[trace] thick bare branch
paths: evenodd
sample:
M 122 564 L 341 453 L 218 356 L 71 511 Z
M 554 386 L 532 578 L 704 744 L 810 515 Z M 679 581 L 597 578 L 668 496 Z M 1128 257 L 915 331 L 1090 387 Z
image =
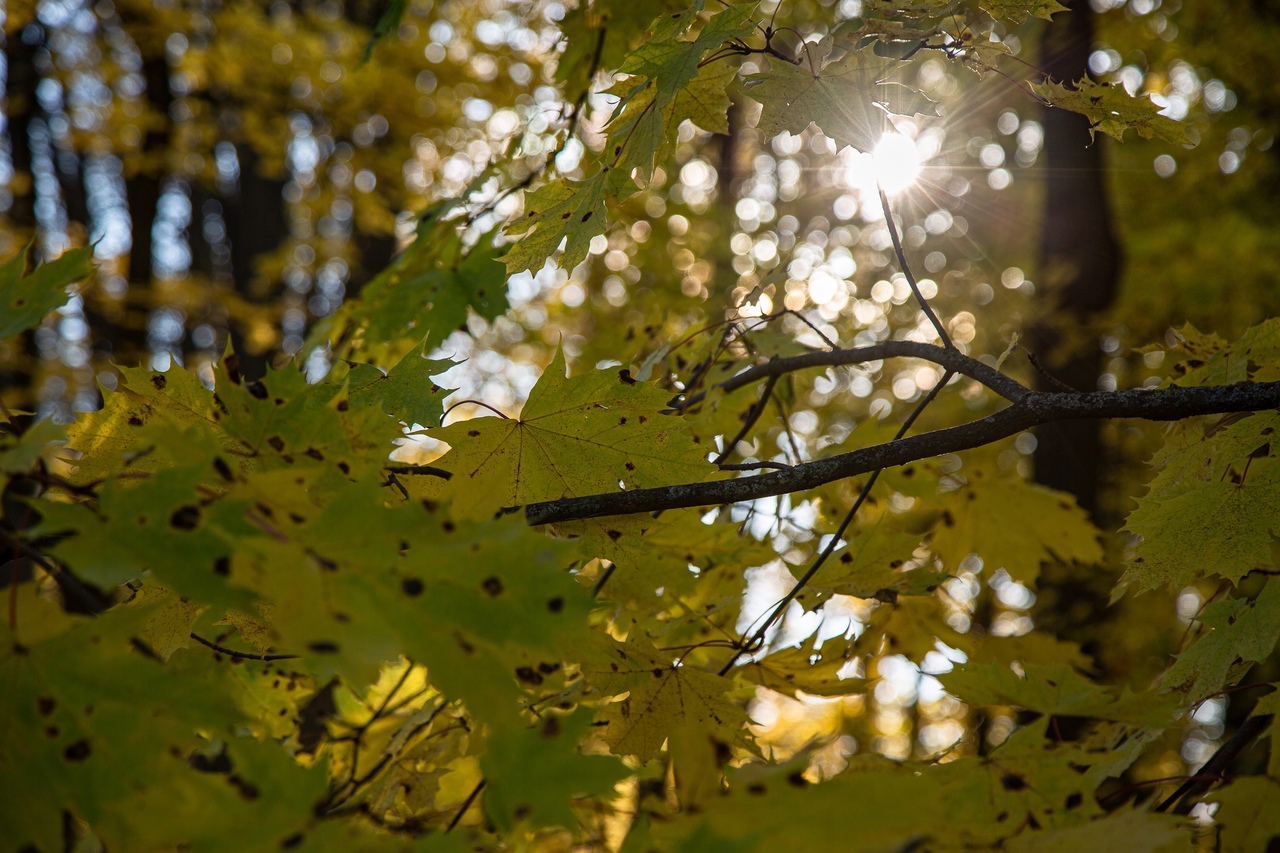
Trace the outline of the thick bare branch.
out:
M 1130 418 L 1167 421 L 1202 415 L 1280 408 L 1280 381 L 1207 387 L 1127 390 L 1114 392 L 1062 393 L 1028 392 L 1008 408 L 980 420 L 796 465 L 788 470 L 740 478 L 577 497 L 527 505 L 525 518 L 532 526 L 578 519 L 733 503 L 797 492 L 874 470 L 985 445 L 1040 424 L 1063 420 Z

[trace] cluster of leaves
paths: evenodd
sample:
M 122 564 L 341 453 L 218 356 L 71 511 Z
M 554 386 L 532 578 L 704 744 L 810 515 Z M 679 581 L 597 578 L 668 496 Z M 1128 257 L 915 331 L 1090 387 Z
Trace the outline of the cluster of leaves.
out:
M 11 575 L 0 652 L 6 737 L 0 748 L 0 785 L 11 794 L 0 835 L 18 848 L 52 850 L 85 836 L 117 849 L 492 849 L 586 842 L 672 851 L 842 845 L 848 849 L 1191 849 L 1190 827 L 1125 797 L 1115 782 L 1196 703 L 1235 684 L 1280 638 L 1280 595 L 1267 576 L 1277 491 L 1273 412 L 1179 422 L 1171 431 L 1150 491 L 1128 522 L 1136 542 L 1123 583 L 1146 590 L 1222 579 L 1223 596 L 1199 613 L 1196 634 L 1156 685 L 1097 683 L 1080 648 L 1041 631 L 1001 638 L 960 631 L 947 585 L 980 564 L 1031 587 L 1048 565 L 1090 570 L 1104 562 L 1103 538 L 1073 501 L 1003 472 L 980 450 L 965 459 L 919 461 L 882 477 L 896 501 L 870 493 L 877 478 L 828 484 L 808 495 L 828 542 L 806 587 L 741 638 L 743 572 L 778 558 L 738 506 L 577 519 L 534 530 L 510 510 L 531 504 L 734 476 L 730 458 L 773 389 L 720 385 L 756 360 L 731 334 L 678 381 L 652 362 L 576 372 L 557 353 L 517 417 L 475 418 L 442 425 L 447 390 L 434 381 L 452 364 L 427 358 L 423 348 L 476 313 L 491 318 L 503 312 L 503 274 L 579 263 L 619 202 L 650 178 L 683 121 L 724 130 L 730 56 L 767 56 L 771 66 L 745 79 L 767 134 L 816 127 L 838 142 L 867 150 L 891 115 L 928 113 L 924 97 L 890 78 L 903 63 L 882 48 L 930 41 L 958 60 L 979 62 L 969 41 L 939 29 L 959 3 L 921 3 L 908 18 L 871 16 L 788 54 L 759 39 L 755 4 L 653 10 L 605 0 L 570 13 L 560 71 L 566 91 L 586 94 L 598 70 L 616 71 L 618 104 L 587 178 L 551 177 L 529 193 L 506 252 L 469 233 L 447 203 L 422 216 L 415 242 L 322 332 L 368 361 L 339 361 L 319 383 L 290 367 L 246 383 L 228 353 L 209 388 L 189 372 L 126 368 L 102 409 L 65 428 L 10 419 L 0 445 Z M 959 663 L 940 681 L 969 708 L 1018 713 L 1024 725 L 989 751 L 967 743 L 909 762 L 856 755 L 836 778 L 822 781 L 807 749 L 781 763 L 752 735 L 746 708 L 752 696 L 849 697 L 875 690 L 874 662 L 895 654 L 917 663 L 941 651 Z M 1275 381 L 1280 325 L 1270 322 L 1233 345 L 1186 330 L 1180 384 Z M 85 269 L 83 253 L 26 275 L 23 257 L 0 268 L 0 293 L 18 309 L 4 335 L 33 326 Z M 1276 781 L 1254 776 L 1220 791 L 1224 846 L 1244 851 L 1274 834 Z M 788 628 L 839 601 L 857 608 L 857 621 L 822 642 L 787 640 Z M 392 461 L 388 453 L 414 424 L 451 450 L 428 466 Z M 1145 106 L 1111 93 L 1099 129 L 1155 129 Z M 986 3 L 987 12 L 1016 20 L 1054 11 L 1055 3 Z M 868 423 L 850 443 L 876 445 L 893 434 Z M 1089 114 L 1080 88 L 1045 93 Z

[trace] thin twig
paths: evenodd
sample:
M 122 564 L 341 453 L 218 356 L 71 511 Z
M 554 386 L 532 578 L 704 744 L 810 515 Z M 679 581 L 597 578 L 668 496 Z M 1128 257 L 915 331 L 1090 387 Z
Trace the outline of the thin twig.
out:
M 268 662 L 282 660 L 297 659 L 301 655 L 293 654 L 270 654 L 266 655 L 242 652 L 230 649 L 208 640 L 192 632 L 190 638 L 213 650 L 237 659 L 263 661 Z
M 1155 812 L 1167 812 L 1171 810 L 1176 814 L 1186 814 L 1199 796 L 1207 792 L 1212 785 L 1223 780 L 1225 772 L 1243 750 L 1255 739 L 1270 727 L 1273 721 L 1273 714 L 1264 714 L 1251 717 L 1244 722 L 1231 738 L 1227 740 L 1199 770 L 1196 775 L 1187 780 L 1171 795 L 1156 807 Z
M 725 665 L 719 673 L 723 676 L 731 669 L 742 653 L 751 653 L 763 645 L 766 634 L 783 614 L 788 606 L 808 584 L 827 560 L 838 548 L 846 531 L 873 488 L 883 468 L 876 468 L 870 476 L 828 543 L 802 577 L 798 579 L 786 596 L 773 607 L 768 617 Z M 923 411 L 937 396 L 953 375 L 947 370 L 941 379 L 921 400 L 900 427 L 895 435 L 894 441 L 901 439 L 915 422 Z
M 938 317 L 922 294 L 908 264 L 897 229 L 887 195 L 878 183 L 877 188 L 882 208 L 895 252 L 901 268 L 911 290 L 925 315 L 933 326 L 944 346 L 948 349 L 956 348 Z
M 744 439 L 757 422 L 766 407 L 778 379 L 778 376 L 770 376 L 766 382 L 759 398 L 748 410 L 741 428 L 731 441 L 726 444 L 723 451 L 713 460 L 712 464 L 721 465 L 734 451 L 738 443 Z
M 452 831 L 456 827 L 486 784 L 487 780 L 482 778 L 464 801 L 459 809 L 444 831 L 446 834 Z

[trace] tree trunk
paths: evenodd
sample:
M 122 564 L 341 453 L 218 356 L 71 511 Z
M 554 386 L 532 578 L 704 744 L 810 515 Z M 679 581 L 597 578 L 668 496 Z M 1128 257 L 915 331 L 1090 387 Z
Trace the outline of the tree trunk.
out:
M 36 62 L 37 53 L 43 47 L 44 35 L 40 25 L 33 23 L 21 30 L 6 34 L 4 48 L 7 71 L 4 108 L 13 176 L 9 183 L 12 200 L 6 215 L 9 227 L 21 245 L 36 231 L 35 198 L 30 130 L 38 109 L 36 90 L 40 77 Z M 4 403 L 13 409 L 32 410 L 35 404 L 34 377 L 38 359 L 34 335 L 28 331 L 3 345 L 0 372 L 0 388 L 4 389 Z
M 1121 261 L 1105 187 L 1103 153 L 1100 143 L 1091 139 L 1087 120 L 1083 116 L 1060 109 L 1045 108 L 1042 117 L 1045 133 L 1044 159 L 1045 201 L 1039 270 L 1045 318 L 1030 331 L 1030 347 L 1053 377 L 1079 390 L 1095 391 L 1103 356 L 1090 326 L 1096 314 L 1111 305 L 1115 297 Z M 1103 454 L 1097 421 L 1076 421 L 1045 426 L 1037 431 L 1038 445 L 1034 457 L 1035 479 L 1046 486 L 1072 493 L 1088 512 L 1096 509 Z M 1069 13 L 1057 16 L 1045 31 L 1040 65 L 1052 79 L 1068 83 L 1086 76 L 1093 35 L 1093 14 L 1087 3 L 1076 1 Z M 1047 390 L 1053 383 L 1041 376 L 1038 383 Z
M 261 256 L 276 250 L 288 235 L 288 230 L 283 192 L 286 183 L 283 179 L 262 174 L 259 168 L 260 157 L 250 145 L 242 144 L 236 147 L 239 169 L 238 187 L 234 195 L 223 200 L 225 222 L 231 248 L 231 271 L 236 290 L 249 301 L 263 304 L 263 310 L 268 310 L 266 304 L 278 289 L 277 282 L 266 280 L 256 274 L 257 262 Z M 267 371 L 267 354 L 253 347 L 243 328 L 233 323 L 231 329 L 232 342 L 238 356 L 240 373 L 247 380 L 260 379 Z

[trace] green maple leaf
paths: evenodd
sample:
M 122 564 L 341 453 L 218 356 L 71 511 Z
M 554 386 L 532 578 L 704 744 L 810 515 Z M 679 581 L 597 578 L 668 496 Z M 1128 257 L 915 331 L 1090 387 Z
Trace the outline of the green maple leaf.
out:
M 690 666 L 677 665 L 676 653 L 660 651 L 646 642 L 629 641 L 625 644 L 602 638 L 584 651 L 581 670 L 588 684 L 604 696 L 627 696 L 621 700 L 604 706 L 600 715 L 601 735 L 617 755 L 635 755 L 642 764 L 654 757 L 676 727 L 693 721 L 726 744 L 742 741 L 745 712 L 727 698 L 734 685 L 731 680 Z
M 580 754 L 576 746 L 592 729 L 591 716 L 585 713 L 566 715 L 549 713 L 533 728 L 505 727 L 489 737 L 481 762 L 486 782 L 484 797 L 485 813 L 502 829 L 509 829 L 523 819 L 535 826 L 575 827 L 577 822 L 570 807 L 571 798 L 582 796 L 608 796 L 615 784 L 632 773 L 617 760 L 608 756 Z
M 1016 24 L 1021 24 L 1031 17 L 1036 17 L 1049 21 L 1055 13 L 1064 12 L 1068 8 L 1055 0 L 980 0 L 980 6 L 994 18 Z
M 91 482 L 127 471 L 136 474 L 158 470 L 173 462 L 165 453 L 138 452 L 151 445 L 141 433 L 148 427 L 165 427 L 194 438 L 197 434 L 212 442 L 216 426 L 214 397 L 196 376 L 177 366 L 162 374 L 143 368 L 119 368 L 121 379 L 115 391 L 104 393 L 104 408 L 83 416 L 67 427 L 68 449 L 76 452 L 63 457 L 77 467 L 73 479 L 77 482 Z M 224 438 L 223 443 L 234 449 L 235 442 Z
M 1196 484 L 1222 479 L 1230 466 L 1241 468 L 1251 456 L 1269 448 L 1273 436 L 1280 427 L 1280 412 L 1238 413 L 1223 416 L 1210 423 L 1206 418 L 1180 422 L 1170 427 L 1163 446 L 1152 458 L 1149 465 L 1158 472 L 1149 485 L 1147 495 L 1138 501 L 1170 498 L 1195 488 Z
M 841 645 L 837 638 L 825 641 L 818 651 L 805 646 L 795 647 L 772 653 L 735 670 L 736 674 L 752 682 L 782 693 L 794 695 L 797 691 L 816 696 L 840 696 L 866 693 L 868 685 L 867 679 L 840 675 L 850 662 L 860 659 L 851 644 Z
M 986 636 L 968 656 L 971 661 L 979 663 L 997 663 L 1006 666 L 1015 661 L 1025 664 L 1036 664 L 1047 665 L 1060 664 L 1086 671 L 1094 669 L 1094 661 L 1082 651 L 1078 643 L 1065 641 L 1040 631 L 1034 630 L 1026 634 L 1004 637 Z
M 1248 853 L 1269 848 L 1280 833 L 1280 782 L 1272 778 L 1256 776 L 1237 779 L 1212 795 L 1212 799 L 1222 805 L 1214 814 L 1215 824 L 1221 826 L 1219 840 L 1221 853 Z
M 1113 813 L 1081 825 L 1041 832 L 1028 832 L 1010 840 L 1003 848 L 1011 853 L 1076 853 L 1093 850 L 1124 850 L 1128 853 L 1191 853 L 1195 849 L 1190 832 L 1180 819 L 1172 815 L 1154 814 L 1135 809 Z
M 1101 131 L 1117 139 L 1122 139 L 1126 130 L 1133 129 L 1145 139 L 1158 138 L 1173 144 L 1187 146 L 1191 144 L 1184 124 L 1159 114 L 1162 109 L 1145 97 L 1131 96 L 1121 85 L 1099 83 L 1083 78 L 1069 87 L 1059 83 L 1030 84 L 1034 92 L 1054 106 L 1082 114 L 1089 120 L 1091 134 Z
M 1280 507 L 1280 466 L 1271 460 L 1253 466 L 1244 482 L 1192 481 L 1171 498 L 1143 498 L 1126 520 L 1126 530 L 1144 535 L 1136 546 L 1120 585 L 1135 583 L 1140 592 L 1169 584 L 1179 588 L 1203 577 L 1219 576 L 1235 582 L 1257 568 L 1274 568 L 1271 545 Z
M 397 364 L 384 374 L 372 367 L 358 375 L 353 371 L 349 378 L 348 397 L 350 406 L 370 405 L 410 426 L 417 425 L 425 426 L 438 424 L 443 411 L 443 400 L 453 390 L 442 387 L 431 381 L 430 376 L 444 372 L 454 367 L 456 363 L 446 360 L 433 360 L 425 357 L 425 338 L 421 346 L 411 349 Z
M 427 337 L 442 341 L 455 330 L 465 329 L 470 310 L 488 320 L 501 316 L 507 308 L 504 267 L 497 258 L 498 251 L 489 240 L 468 249 L 447 223 L 441 225 L 431 222 L 421 228 L 417 238 L 392 265 L 367 286 L 360 299 L 352 303 L 351 317 L 355 322 L 365 324 L 365 340 L 378 343 L 395 340 L 410 334 L 419 339 Z
M 155 605 L 152 616 L 144 627 L 140 637 L 156 654 L 166 661 L 178 650 L 190 647 L 192 627 L 203 607 L 154 585 L 145 585 L 139 590 L 131 604 L 133 606 Z
M 681 121 L 688 119 L 707 130 L 727 132 L 727 113 L 730 102 L 725 90 L 737 73 L 730 67 L 712 65 L 700 66 L 704 56 L 730 39 L 748 35 L 754 27 L 751 17 L 756 3 L 733 5 L 709 18 L 692 41 L 682 40 L 696 13 L 696 8 L 681 15 L 659 17 L 651 29 L 651 37 L 629 55 L 618 72 L 628 76 L 610 92 L 622 96 L 611 125 L 606 150 L 617 166 L 629 173 L 636 169 L 645 176 L 651 173 L 654 163 L 668 147 Z
M 890 114 L 932 113 L 932 108 L 921 94 L 885 79 L 902 63 L 876 55 L 871 48 L 849 50 L 839 60 L 827 61 L 835 46 L 834 39 L 827 38 L 816 44 L 806 44 L 798 65 L 774 60 L 768 72 L 746 77 L 747 93 L 763 106 L 757 129 L 768 137 L 785 131 L 800 135 L 812 123 L 833 140 L 864 152 L 870 152 L 885 132 L 892 129 L 888 119 Z
M 902 595 L 926 595 L 944 580 L 943 576 L 924 570 L 900 571 L 920 543 L 920 537 L 914 534 L 889 532 L 878 526 L 867 530 L 859 531 L 846 545 L 833 553 L 824 571 L 820 572 L 811 586 L 815 589 L 864 598 L 871 598 Z
M 7 431 L 0 435 L 0 472 L 8 474 L 19 474 L 30 470 L 43 455 L 54 441 L 66 442 L 66 429 L 50 419 L 43 419 L 33 424 L 19 435 L 15 436 Z
M 70 297 L 67 286 L 88 277 L 93 270 L 93 247 L 69 250 L 53 261 L 39 265 L 29 274 L 25 274 L 30 243 L 0 267 L 0 342 L 40 324 L 48 313 L 66 304 Z
M 582 4 L 569 10 L 559 25 L 565 41 L 565 49 L 556 63 L 556 80 L 564 84 L 566 102 L 577 103 L 590 89 L 594 72 L 620 67 L 627 55 L 647 36 L 658 37 L 674 29 L 688 30 L 704 3 L 696 1 L 691 8 L 686 0 L 659 0 L 641 3 L 630 0 L 598 0 L 590 4 Z
M 1097 564 L 1103 557 L 1098 531 L 1072 497 L 1014 477 L 987 478 L 980 470 L 969 474 L 969 484 L 939 497 L 944 509 L 940 522 L 934 529 L 931 548 L 947 568 L 954 571 L 969 553 L 977 553 L 990 571 L 1003 567 L 1015 581 L 1034 585 L 1042 562 L 1055 559 Z
M 277 743 L 257 743 L 238 737 L 236 731 L 246 720 L 231 701 L 235 677 L 210 654 L 184 654 L 163 664 L 141 639 L 156 610 L 147 606 L 121 607 L 36 641 L 43 621 L 60 618 L 51 606 L 24 596 L 22 643 L 0 624 L 0 717 L 6 721 L 6 736 L 0 744 L 0 783 L 10 800 L 0 815 L 0 833 L 11 845 L 61 849 L 66 812 L 88 822 L 101 840 L 115 849 L 170 849 L 181 846 L 217 851 L 254 849 L 267 838 L 273 846 L 305 826 L 327 782 L 322 770 L 303 770 Z M 207 736 L 223 741 L 225 764 L 211 766 L 187 759 L 210 745 Z
M 1242 675 L 1248 664 L 1265 660 L 1271 655 L 1280 636 L 1280 583 L 1269 581 L 1255 599 L 1235 598 L 1209 603 L 1203 609 L 1196 619 L 1212 630 L 1183 652 L 1162 678 L 1162 688 L 1181 692 L 1189 702 L 1195 702 L 1215 693 Z
M 727 566 L 740 575 L 744 569 L 773 560 L 777 555 L 767 544 L 742 533 L 736 524 L 704 524 L 697 513 L 678 513 L 669 513 L 657 519 L 647 514 L 586 520 L 555 525 L 557 535 L 575 538 L 584 556 L 609 560 L 615 565 L 613 573 L 599 595 L 606 600 L 632 603 L 642 607 L 659 605 L 661 599 L 655 594 L 660 588 L 669 596 L 686 595 L 708 572 Z
M 1093 683 L 1063 664 L 1023 664 L 1025 675 L 1020 676 L 1004 664 L 968 663 L 938 677 L 948 691 L 969 704 L 985 706 L 1010 705 L 1049 715 L 1078 716 L 1127 722 L 1159 728 L 1170 726 L 1182 701 L 1178 697 L 1125 694 L 1119 697 L 1106 687 Z
M 454 511 L 465 518 L 484 518 L 505 507 L 573 496 L 699 480 L 710 472 L 705 450 L 695 443 L 682 419 L 660 414 L 670 395 L 652 384 L 633 380 L 623 371 L 602 369 L 569 379 L 563 354 L 559 351 L 532 391 L 519 419 L 477 418 L 428 432 L 432 436 L 450 444 L 453 450 L 436 464 L 454 473 L 445 491 L 452 497 Z
M 508 227 L 507 235 L 513 242 L 502 259 L 510 275 L 526 270 L 537 273 L 564 242 L 565 248 L 559 259 L 560 267 L 570 271 L 586 258 L 591 240 L 605 231 L 607 216 L 606 201 L 629 197 L 637 189 L 625 169 L 603 166 L 593 176 L 580 181 L 564 179 L 546 184 L 525 196 L 525 215 Z M 534 230 L 519 237 L 515 235 L 530 228 Z
M 49 533 L 73 531 L 78 534 L 59 543 L 53 551 L 70 565 L 81 578 L 101 586 L 116 586 L 151 571 L 179 594 L 194 594 L 206 602 L 217 592 L 208 584 L 221 585 L 206 567 L 231 555 L 232 549 L 208 522 L 226 508 L 235 514 L 239 508 L 218 502 L 201 507 L 196 487 L 214 473 L 205 462 L 156 472 L 142 486 L 112 479 L 101 487 L 96 510 L 84 504 L 41 504 L 43 519 L 39 530 Z M 193 555 L 199 555 L 202 581 L 193 581 Z
M 863 654 L 901 654 L 916 662 L 922 661 L 925 655 L 935 650 L 938 639 L 953 648 L 965 650 L 972 646 L 972 637 L 956 632 L 946 621 L 939 602 L 935 596 L 911 596 L 880 604 L 871 614 L 865 631 L 856 638 L 855 647 Z

